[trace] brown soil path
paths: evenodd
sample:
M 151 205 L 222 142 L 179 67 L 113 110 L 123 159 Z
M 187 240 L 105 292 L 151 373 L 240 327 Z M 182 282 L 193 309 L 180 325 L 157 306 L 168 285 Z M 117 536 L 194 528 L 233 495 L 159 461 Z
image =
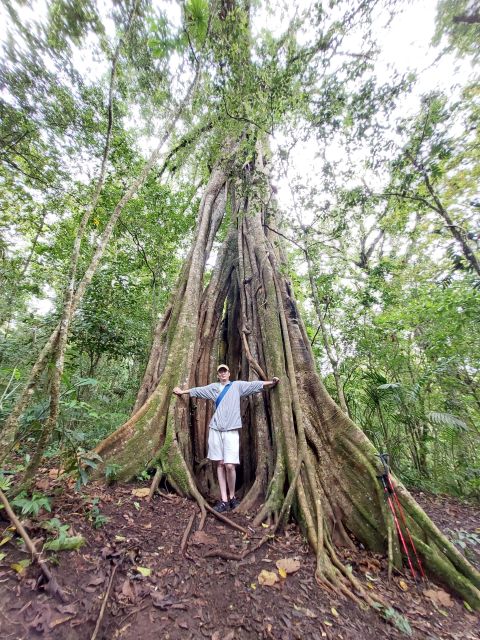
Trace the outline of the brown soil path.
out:
M 115 572 L 96 640 L 200 639 L 221 640 L 248 639 L 292 640 L 297 638 L 355 640 L 411 637 L 432 640 L 449 639 L 476 640 L 480 637 L 479 617 L 467 610 L 462 602 L 434 584 L 416 584 L 407 573 L 396 575 L 388 584 L 385 558 L 361 550 L 344 552 L 343 558 L 374 593 L 379 592 L 399 613 L 387 624 L 373 610 L 364 610 L 319 588 L 314 579 L 314 559 L 297 529 L 292 525 L 286 532 L 240 562 L 204 556 L 218 547 L 233 553 L 253 544 L 269 530 L 263 527 L 254 529 L 247 518 L 231 513 L 231 518 L 249 530 L 248 538 L 208 515 L 204 532 L 196 532 L 197 515 L 185 556 L 180 551 L 181 541 L 190 517 L 197 509 L 192 502 L 167 494 L 156 497 L 152 503 L 132 494 L 140 485 L 112 487 L 88 486 L 82 495 L 59 486 L 53 502 L 53 513 L 62 523 L 70 525 L 72 534 L 85 536 L 86 544 L 79 550 L 49 555 L 57 579 L 68 595 L 68 602 L 62 605 L 37 587 L 38 567 L 30 566 L 18 575 L 10 565 L 28 557 L 14 538 L 0 546 L 0 602 L 0 639 L 47 639 L 84 640 L 92 637 L 114 568 Z M 417 499 L 443 530 L 449 529 L 451 537 L 463 540 L 470 558 L 478 560 L 480 547 L 474 540 L 480 533 L 479 509 L 451 499 L 419 494 Z M 29 531 L 39 547 L 46 534 L 40 524 L 53 515 L 44 514 L 33 521 L 26 521 Z M 299 569 L 283 578 L 279 576 L 276 561 L 286 558 L 298 561 Z M 263 570 L 275 573 L 279 580 L 272 586 L 261 586 L 258 576 Z M 1 522 L 3 533 L 0 542 L 8 537 L 7 522 Z

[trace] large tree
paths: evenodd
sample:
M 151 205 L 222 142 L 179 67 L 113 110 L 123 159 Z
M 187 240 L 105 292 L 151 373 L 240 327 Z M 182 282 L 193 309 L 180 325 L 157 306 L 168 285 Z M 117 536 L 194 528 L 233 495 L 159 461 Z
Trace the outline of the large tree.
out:
M 120 478 L 126 479 L 152 463 L 180 493 L 195 497 L 204 512 L 204 497 L 214 480 L 210 469 L 205 463 L 209 408 L 172 396 L 173 387 L 179 383 L 190 386 L 207 384 L 213 379 L 218 361 L 225 361 L 238 378 L 280 376 L 282 385 L 267 397 L 257 397 L 244 404 L 246 428 L 241 431 L 244 459 L 242 478 L 244 497 L 241 510 L 256 511 L 256 523 L 269 519 L 281 525 L 293 512 L 317 554 L 317 580 L 342 593 L 360 592 L 369 603 L 372 599 L 338 559 L 334 544 L 352 545 L 350 533 L 371 549 L 388 552 L 390 564 L 401 563 L 401 551 L 379 479 L 380 465 L 376 450 L 364 434 L 332 400 L 318 376 L 309 341 L 293 293 L 280 236 L 276 234 L 275 192 L 270 179 L 268 137 L 258 124 L 263 113 L 255 109 L 262 97 L 258 71 L 248 57 L 248 41 L 248 17 L 236 9 L 234 24 L 227 9 L 216 27 L 221 37 L 229 36 L 232 54 L 222 58 L 224 72 L 247 89 L 236 105 L 249 105 L 249 118 L 237 106 L 236 129 L 226 134 L 200 205 L 194 243 L 179 278 L 169 308 L 157 328 L 148 364 L 131 419 L 95 448 L 105 463 L 118 465 Z M 441 534 L 401 484 L 398 489 L 412 536 L 427 568 L 473 604 L 480 607 L 479 575 Z M 303 72 L 315 54 L 329 48 L 331 33 L 306 50 L 289 55 L 291 60 L 302 60 Z M 205 267 L 218 230 L 224 236 L 208 286 L 204 286 Z M 292 85 L 302 70 L 287 62 L 280 86 Z M 226 80 L 222 97 L 226 110 L 229 103 Z
M 317 84 L 309 97 L 303 89 L 322 65 L 327 66 L 342 36 L 355 20 L 368 20 L 368 2 L 347 10 L 341 25 L 336 13 L 310 46 L 298 47 L 292 37 L 294 23 L 279 41 L 266 41 L 264 65 L 252 55 L 248 11 L 227 0 L 221 3 L 218 15 L 205 20 L 206 2 L 189 2 L 200 40 L 211 27 L 214 34 L 210 63 L 216 70 L 209 107 L 218 109 L 230 124 L 216 127 L 212 137 L 211 170 L 199 208 L 193 244 L 181 271 L 170 305 L 156 328 L 151 353 L 132 417 L 95 448 L 103 461 L 98 470 L 115 468 L 117 479 L 127 480 L 146 467 L 155 466 L 180 493 L 194 497 L 205 514 L 205 497 L 214 479 L 205 461 L 209 410 L 203 405 L 171 395 L 176 384 L 201 385 L 212 381 L 218 361 L 224 361 L 240 379 L 281 377 L 281 384 L 267 397 L 257 396 L 244 404 L 242 510 L 256 512 L 256 523 L 270 519 L 280 526 L 293 514 L 317 554 L 317 581 L 335 591 L 373 603 L 373 599 L 338 558 L 335 545 L 352 545 L 351 534 L 370 549 L 388 552 L 390 566 L 401 564 L 401 550 L 379 478 L 382 469 L 374 447 L 365 435 L 333 401 L 320 380 L 302 319 L 297 307 L 277 226 L 275 191 L 271 181 L 268 133 L 294 106 L 299 113 L 310 98 L 328 106 L 328 95 L 320 96 Z M 476 607 L 480 607 L 480 577 L 476 571 L 432 523 L 401 484 L 397 488 L 411 534 L 426 568 Z M 206 285 L 206 264 L 215 242 L 221 241 L 212 275 Z M 316 27 L 324 21 L 323 8 L 316 7 Z
M 256 511 L 256 523 L 269 519 L 281 526 L 293 513 L 317 555 L 317 580 L 339 592 L 361 594 L 370 604 L 372 599 L 337 557 L 335 544 L 352 545 L 350 534 L 370 549 L 388 552 L 390 565 L 402 563 L 400 546 L 379 478 L 381 468 L 377 452 L 366 436 L 333 401 L 318 376 L 309 341 L 294 296 L 277 227 L 275 192 L 270 179 L 268 136 L 258 123 L 280 118 L 289 108 L 292 89 L 317 53 L 335 49 L 333 32 L 323 32 L 313 45 L 294 53 L 286 47 L 288 60 L 281 72 L 271 64 L 268 75 L 250 60 L 248 12 L 224 2 L 218 22 L 212 26 L 219 43 L 213 55 L 220 63 L 224 109 L 236 112 L 236 126 L 225 133 L 200 205 L 194 242 L 179 278 L 171 303 L 156 330 L 151 353 L 132 418 L 96 447 L 105 464 L 119 465 L 118 478 L 127 479 L 146 466 L 154 465 L 181 493 L 195 497 L 204 513 L 204 497 L 215 479 L 205 462 L 209 410 L 203 403 L 172 396 L 176 384 L 203 385 L 213 380 L 218 361 L 227 362 L 235 377 L 244 379 L 280 377 L 281 385 L 267 397 L 258 396 L 244 403 L 242 511 Z M 480 576 L 428 518 L 404 487 L 398 484 L 398 492 L 412 536 L 426 568 L 476 607 L 480 607 Z M 204 287 L 205 267 L 217 234 L 224 238 L 209 283 Z M 235 86 L 236 103 L 229 103 L 228 85 Z M 228 43 L 230 54 L 219 54 L 219 48 Z M 277 53 L 285 44 L 285 40 L 277 45 Z M 344 24 L 353 18 L 347 12 Z M 264 99 L 267 85 L 270 101 Z
M 213 170 L 201 204 L 195 240 L 166 315 L 159 324 L 146 373 L 137 400 L 137 409 L 130 420 L 95 449 L 107 463 L 120 465 L 119 477 L 125 480 L 152 463 L 183 493 L 194 496 L 201 505 L 211 477 L 205 472 L 206 436 L 209 414 L 203 405 L 172 397 L 172 389 L 180 382 L 190 386 L 206 384 L 213 379 L 218 361 L 225 361 L 238 378 L 280 376 L 282 385 L 267 397 L 256 397 L 245 404 L 245 427 L 242 431 L 244 511 L 257 510 L 256 521 L 286 519 L 292 509 L 318 556 L 317 579 L 343 591 L 353 578 L 338 560 L 333 543 L 351 545 L 350 532 L 369 549 L 387 550 L 392 564 L 400 562 L 400 549 L 379 481 L 380 465 L 376 450 L 364 434 L 331 399 L 317 374 L 311 349 L 286 270 L 279 237 L 269 230 L 275 227 L 275 200 L 268 173 L 266 144 L 257 140 L 254 157 L 247 165 L 238 161 L 238 149 L 232 144 L 229 156 Z M 476 606 L 480 606 L 478 573 L 439 531 L 400 483 L 397 488 L 413 539 L 427 569 Z M 205 265 L 213 240 L 226 210 L 228 230 L 208 286 L 202 288 Z

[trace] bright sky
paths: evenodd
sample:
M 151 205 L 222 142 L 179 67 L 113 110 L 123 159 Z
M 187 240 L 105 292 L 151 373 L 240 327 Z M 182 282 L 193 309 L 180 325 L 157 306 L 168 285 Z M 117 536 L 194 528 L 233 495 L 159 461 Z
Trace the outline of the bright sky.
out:
M 403 97 L 396 112 L 397 118 L 412 116 L 418 112 L 422 95 L 434 90 L 445 90 L 453 99 L 474 74 L 474 70 L 468 62 L 459 60 L 450 55 L 443 55 L 438 60 L 440 51 L 430 45 L 435 29 L 436 0 L 417 0 L 404 4 L 403 11 L 395 16 L 390 23 L 384 11 L 380 11 L 374 23 L 374 36 L 381 53 L 375 63 L 374 71 L 380 83 L 387 82 L 393 75 L 414 72 L 419 79 L 411 92 Z M 285 208 L 294 208 L 291 191 L 291 183 L 296 179 L 300 179 L 304 183 L 317 183 L 321 165 L 318 156 L 318 144 L 313 140 L 298 143 L 289 158 L 288 180 L 279 180 L 279 204 Z M 359 152 L 356 157 L 345 158 L 345 152 L 342 146 L 331 145 L 327 151 L 327 156 L 330 161 L 349 162 L 357 162 L 360 168 L 364 156 Z M 359 38 L 354 35 L 341 49 L 354 52 L 357 44 L 360 50 Z M 303 222 L 308 224 L 311 220 L 312 212 L 305 211 L 301 213 Z M 280 135 L 275 142 L 281 145 L 284 141 Z

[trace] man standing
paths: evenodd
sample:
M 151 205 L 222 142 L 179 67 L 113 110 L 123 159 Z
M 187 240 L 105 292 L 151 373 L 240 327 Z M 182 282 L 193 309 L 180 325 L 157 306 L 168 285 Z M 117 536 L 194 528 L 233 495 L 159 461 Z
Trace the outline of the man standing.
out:
M 240 398 L 259 392 L 265 387 L 272 387 L 279 383 L 279 378 L 273 377 L 271 381 L 236 381 L 230 382 L 230 371 L 227 365 L 222 364 L 217 367 L 218 383 L 213 383 L 205 386 L 188 389 L 174 388 L 172 392 L 178 396 L 188 393 L 192 397 L 207 399 L 215 402 L 215 410 L 209 425 L 208 450 L 207 458 L 217 462 L 217 475 L 222 499 L 213 508 L 218 512 L 224 512 L 235 508 L 239 505 L 239 501 L 235 496 L 236 469 L 235 465 L 239 464 L 239 431 L 242 426 L 240 408 Z

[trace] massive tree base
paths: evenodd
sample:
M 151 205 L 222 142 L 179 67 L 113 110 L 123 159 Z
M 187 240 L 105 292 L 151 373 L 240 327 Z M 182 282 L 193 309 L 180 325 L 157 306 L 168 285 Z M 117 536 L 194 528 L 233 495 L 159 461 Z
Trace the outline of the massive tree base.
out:
M 214 381 L 218 362 L 228 362 L 233 379 L 280 376 L 281 382 L 273 391 L 250 398 L 243 408 L 241 483 L 244 495 L 240 510 L 256 513 L 256 522 L 272 521 L 278 530 L 292 515 L 299 523 L 317 557 L 316 581 L 337 593 L 373 605 L 377 602 L 338 559 L 335 549 L 339 545 L 352 545 L 352 536 L 371 550 L 387 553 L 390 566 L 401 566 L 402 555 L 395 527 L 379 478 L 383 471 L 376 450 L 364 434 L 332 400 L 316 373 L 313 356 L 286 271 L 279 236 L 275 234 L 275 203 L 261 146 L 257 144 L 255 161 L 238 168 L 230 158 L 214 169 L 201 203 L 194 243 L 178 282 L 171 304 L 156 330 L 150 358 L 131 419 L 95 448 L 104 461 L 99 473 L 107 465 L 118 464 L 118 479 L 127 480 L 145 468 L 155 467 L 179 493 L 195 497 L 205 517 L 205 496 L 216 488 L 211 465 L 205 463 L 208 423 L 212 409 L 203 403 L 171 395 L 175 385 L 199 386 Z M 434 525 L 404 487 L 397 482 L 397 493 L 406 515 L 406 521 L 426 571 L 465 599 L 471 606 L 480 609 L 480 575 Z M 224 237 L 209 284 L 204 288 L 204 267 L 220 225 Z

